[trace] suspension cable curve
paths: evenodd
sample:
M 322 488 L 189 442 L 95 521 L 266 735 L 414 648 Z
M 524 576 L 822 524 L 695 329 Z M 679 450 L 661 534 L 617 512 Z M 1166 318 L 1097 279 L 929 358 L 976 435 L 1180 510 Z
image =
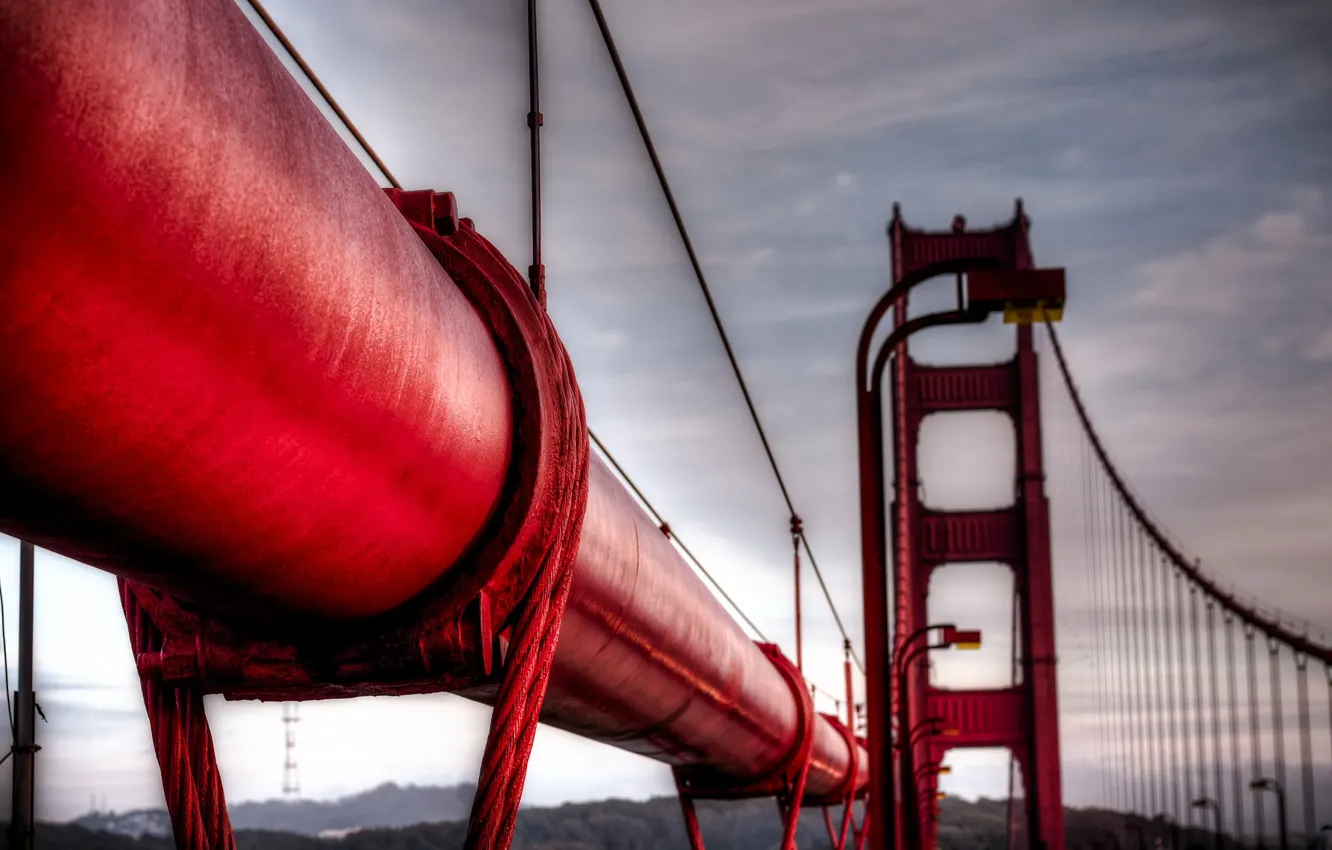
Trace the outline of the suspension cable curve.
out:
M 1220 604 L 1269 637 L 1277 639 L 1295 651 L 1302 652 L 1327 664 L 1332 664 L 1332 647 L 1316 643 L 1307 636 L 1288 629 L 1277 617 L 1271 617 L 1241 602 L 1234 594 L 1223 589 L 1186 558 L 1136 500 L 1119 471 L 1110 458 L 1086 410 L 1066 360 L 1055 329 L 1047 322 L 1046 328 L 1065 385 L 1078 417 L 1114 487 L 1136 519 L 1165 555 L 1196 585 Z

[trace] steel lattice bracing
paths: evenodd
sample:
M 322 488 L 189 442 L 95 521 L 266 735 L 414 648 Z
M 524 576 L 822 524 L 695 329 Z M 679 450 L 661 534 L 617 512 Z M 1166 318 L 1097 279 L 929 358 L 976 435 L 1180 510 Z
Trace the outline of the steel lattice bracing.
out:
M 958 732 L 952 737 L 922 736 L 914 745 L 914 765 L 938 763 L 949 749 L 960 747 L 1006 747 L 1022 767 L 1030 846 L 1061 850 L 1064 846 L 1055 666 L 1054 614 L 1047 503 L 1045 498 L 1036 358 L 1029 325 L 1017 329 L 1017 354 L 1009 363 L 971 366 L 927 367 L 898 355 L 892 373 L 895 435 L 894 578 L 896 583 L 895 644 L 925 625 L 931 571 L 946 563 L 998 561 L 1013 569 L 1021 639 L 1022 677 L 1011 689 L 948 692 L 930 686 L 924 657 L 910 670 L 908 690 L 912 718 L 941 717 Z M 916 455 L 921 422 L 931 413 L 961 410 L 996 410 L 1013 418 L 1018 456 L 1015 503 L 1008 508 L 977 512 L 944 512 L 926 509 L 921 502 Z M 1027 237 L 1028 222 L 1020 208 L 1008 226 L 978 231 L 924 232 L 907 227 L 896 213 L 889 227 L 895 282 L 928 265 L 948 260 L 990 257 L 1013 269 L 1033 268 Z M 923 846 L 935 846 L 935 777 L 923 777 L 919 794 Z M 894 317 L 899 325 L 908 318 L 901 304 Z

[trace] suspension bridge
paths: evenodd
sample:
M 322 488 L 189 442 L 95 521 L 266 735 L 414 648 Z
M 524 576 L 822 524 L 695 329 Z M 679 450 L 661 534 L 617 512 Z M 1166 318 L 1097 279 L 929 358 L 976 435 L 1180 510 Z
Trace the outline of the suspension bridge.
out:
M 0 4 L 0 128 L 9 143 L 4 212 L 4 356 L 0 362 L 0 530 L 22 541 L 18 684 L 12 704 L 14 791 L 11 846 L 33 846 L 36 743 L 31 618 L 35 546 L 116 574 L 177 847 L 235 847 L 203 695 L 279 702 L 448 691 L 494 706 L 466 845 L 503 850 L 510 844 L 538 721 L 672 765 L 691 846 L 703 848 L 694 800 L 772 797 L 790 850 L 802 810 L 821 809 L 834 850 L 937 847 L 939 776 L 952 749 L 1002 747 L 1011 752 L 1008 846 L 1064 850 L 1063 747 L 1095 754 L 1097 800 L 1126 817 L 1092 846 L 1283 847 L 1310 840 L 1332 813 L 1332 777 L 1316 773 L 1332 754 L 1332 642 L 1216 580 L 1153 518 L 1102 440 L 1054 328 L 1064 308 L 1064 270 L 1037 267 L 1021 202 L 1009 223 L 988 229 L 917 230 L 896 209 L 887 231 L 892 273 L 860 339 L 856 372 L 865 634 L 850 634 L 829 589 L 766 433 L 599 3 L 590 7 L 789 513 L 797 630 L 791 647 L 753 640 L 721 602 L 737 603 L 680 539 L 587 425 L 573 368 L 545 308 L 536 4 L 529 4 L 532 257 L 521 272 L 462 214 L 467 199 L 399 183 L 257 1 L 250 4 L 390 185 L 369 174 L 232 1 Z M 1058 641 L 1041 403 L 1068 403 L 1081 447 L 1083 539 L 1097 723 L 1060 738 Z M 926 416 L 982 409 L 1010 416 L 1017 439 L 1013 505 L 990 511 L 942 511 L 923 504 L 916 446 Z M 964 692 L 931 684 L 931 652 L 980 644 L 977 629 L 929 620 L 930 575 L 943 564 L 1005 563 L 1014 576 L 1012 685 Z M 941 325 L 978 323 L 997 313 L 1016 325 L 1016 353 L 1010 362 L 929 367 L 910 358 L 906 336 Z M 842 632 L 845 684 L 834 713 L 819 713 L 803 667 L 801 586 L 804 575 L 815 579 Z M 957 279 L 957 308 L 921 316 L 907 311 L 909 290 L 937 278 Z M 1042 399 L 1037 340 L 1048 341 L 1056 396 Z

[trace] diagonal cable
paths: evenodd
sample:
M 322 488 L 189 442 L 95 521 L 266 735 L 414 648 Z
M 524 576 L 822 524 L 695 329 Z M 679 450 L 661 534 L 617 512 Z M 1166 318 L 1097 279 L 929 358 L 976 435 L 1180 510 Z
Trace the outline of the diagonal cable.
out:
M 588 1 L 622 89 L 680 238 L 752 420 L 789 512 L 794 517 L 797 513 L 739 364 L 700 262 L 636 97 L 600 4 L 599 0 Z M 837 626 L 844 640 L 851 640 L 806 537 L 802 530 L 800 538 Z M 859 670 L 865 672 L 863 664 L 853 649 L 852 658 Z
M 675 544 L 694 566 L 712 585 L 716 590 L 758 637 L 765 642 L 770 642 L 764 634 L 681 540 L 614 457 L 596 435 L 589 428 L 589 436 L 601 455 L 607 460 L 621 479 L 630 489 L 645 509 L 662 530 Z

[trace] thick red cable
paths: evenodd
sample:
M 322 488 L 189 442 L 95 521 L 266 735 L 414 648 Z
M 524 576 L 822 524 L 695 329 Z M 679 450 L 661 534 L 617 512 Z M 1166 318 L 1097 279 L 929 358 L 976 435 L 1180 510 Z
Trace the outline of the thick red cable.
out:
M 505 672 L 497 693 L 465 845 L 468 850 L 507 850 L 511 842 L 533 744 L 567 600 L 587 502 L 590 453 L 584 409 L 570 359 L 536 294 L 494 247 L 473 229 L 468 219 L 449 223 L 450 233 L 441 237 L 434 228 L 412 221 L 418 235 L 495 332 L 496 341 L 520 398 L 541 409 L 532 426 L 538 433 L 517 436 L 515 445 L 535 440 L 540 444 L 528 473 L 534 499 L 526 515 L 515 518 L 520 524 L 503 559 L 536 566 L 536 577 L 523 600 L 506 655 Z M 398 204 L 402 193 L 389 189 L 388 194 Z
M 202 693 L 197 686 L 170 686 L 149 671 L 142 671 L 141 684 L 156 755 L 160 765 L 164 792 L 176 846 L 181 850 L 234 850 L 235 844 L 203 704 Z M 161 652 L 165 638 L 140 603 L 134 586 L 122 578 L 118 582 L 132 647 L 136 659 Z

